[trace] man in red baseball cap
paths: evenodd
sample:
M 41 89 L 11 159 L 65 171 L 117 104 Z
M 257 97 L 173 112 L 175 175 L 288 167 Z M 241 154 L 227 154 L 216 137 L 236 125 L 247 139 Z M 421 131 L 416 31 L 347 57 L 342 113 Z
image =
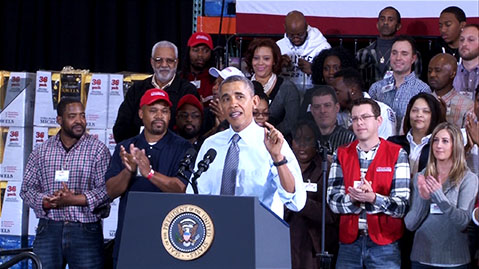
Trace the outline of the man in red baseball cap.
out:
M 209 75 L 208 69 L 215 66 L 215 58 L 212 53 L 213 47 L 212 37 L 208 33 L 197 32 L 190 37 L 187 44 L 188 46 L 188 54 L 184 57 L 185 61 L 181 74 L 182 78 L 189 81 L 196 86 L 202 102 L 206 105 L 212 98 L 212 89 L 215 78 Z
M 176 132 L 182 137 L 188 140 L 193 146 L 198 151 L 204 139 L 201 136 L 201 128 L 203 124 L 204 112 L 203 105 L 193 94 L 189 94 L 182 97 L 179 102 L 178 105 L 176 117 Z
M 190 143 L 168 129 L 171 114 L 170 110 L 172 103 L 167 92 L 160 89 L 154 88 L 146 91 L 141 98 L 138 114 L 144 124 L 144 130 L 138 135 L 120 142 L 116 147 L 111 160 L 110 165 L 105 175 L 107 196 L 112 200 L 120 196 L 118 223 L 113 254 L 113 263 L 117 263 L 124 219 L 130 191 L 155 192 L 167 192 L 184 193 L 188 183 L 187 179 L 178 177 L 177 173 L 179 165 L 187 150 L 192 147 Z M 185 175 L 189 178 L 189 171 Z

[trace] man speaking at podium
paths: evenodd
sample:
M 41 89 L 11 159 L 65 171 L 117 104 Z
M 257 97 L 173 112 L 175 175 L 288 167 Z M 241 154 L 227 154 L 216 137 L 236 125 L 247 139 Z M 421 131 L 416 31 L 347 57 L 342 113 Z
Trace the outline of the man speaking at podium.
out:
M 230 128 L 214 135 L 205 140 L 198 154 L 195 168 L 208 150 L 213 148 L 217 153 L 216 157 L 206 172 L 202 173 L 197 180 L 199 194 L 249 196 L 255 196 L 270 209 L 273 203 L 273 197 L 277 194 L 284 205 L 290 210 L 299 211 L 304 207 L 306 200 L 306 194 L 299 165 L 291 149 L 284 139 L 283 135 L 271 125 L 267 123 L 265 129 L 256 124 L 253 118 L 253 108 L 259 104 L 259 97 L 254 95 L 254 87 L 248 78 L 238 76 L 232 76 L 223 81 L 220 86 L 220 104 L 230 125 Z M 190 183 L 187 188 L 187 193 L 193 193 L 193 188 Z M 278 215 L 283 215 L 276 209 Z

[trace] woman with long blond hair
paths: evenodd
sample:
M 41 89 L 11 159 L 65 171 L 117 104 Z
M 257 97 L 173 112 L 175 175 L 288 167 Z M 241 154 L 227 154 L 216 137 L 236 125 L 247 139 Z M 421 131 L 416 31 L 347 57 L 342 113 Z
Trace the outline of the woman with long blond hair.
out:
M 460 129 L 452 124 L 445 122 L 438 125 L 434 130 L 431 136 L 431 147 L 427 166 L 423 171 L 416 175 L 413 181 L 413 186 L 411 208 L 405 218 L 406 228 L 412 231 L 416 231 L 411 254 L 412 268 L 467 268 L 470 261 L 466 228 L 470 221 L 478 187 L 478 177 L 468 169 L 466 164 L 463 139 Z

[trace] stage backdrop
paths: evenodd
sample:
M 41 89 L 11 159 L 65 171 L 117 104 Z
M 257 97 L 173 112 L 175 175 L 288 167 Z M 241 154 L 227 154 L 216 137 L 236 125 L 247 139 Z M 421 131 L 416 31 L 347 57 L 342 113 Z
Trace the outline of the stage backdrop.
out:
M 399 33 L 411 35 L 439 36 L 438 19 L 441 11 L 445 8 L 452 5 L 458 6 L 466 12 L 467 22 L 479 23 L 479 9 L 477 0 L 460 0 L 456 1 L 432 0 L 418 0 L 384 1 L 380 0 L 370 1 L 338 0 L 278 0 L 236 0 L 237 20 L 237 33 L 264 33 L 273 34 L 284 33 L 284 17 L 289 11 L 298 10 L 304 13 L 309 24 L 319 28 L 323 34 L 332 35 L 377 35 L 376 22 L 380 10 L 387 6 L 393 6 L 400 12 L 402 19 L 402 28 Z
M 192 0 L 173 1 L 169 0 L 23 0 L 15 1 L 3 0 L 0 4 L 0 70 L 16 71 L 59 70 L 66 65 L 70 65 L 76 68 L 89 69 L 93 72 L 105 72 L 110 73 L 122 71 L 143 72 L 152 72 L 149 60 L 153 44 L 161 40 L 168 40 L 178 45 L 182 53 L 192 32 Z

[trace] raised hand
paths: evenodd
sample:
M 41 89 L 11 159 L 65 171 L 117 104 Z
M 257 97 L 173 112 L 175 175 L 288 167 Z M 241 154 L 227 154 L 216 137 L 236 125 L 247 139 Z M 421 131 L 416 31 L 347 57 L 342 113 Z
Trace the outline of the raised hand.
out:
M 284 138 L 281 132 L 274 128 L 270 123 L 266 122 L 265 121 L 264 136 L 264 143 L 273 160 L 273 161 L 277 162 L 282 161 L 283 157 L 281 153 L 281 148 L 284 141 Z
M 425 178 L 426 184 L 430 192 L 431 193 L 432 193 L 442 188 L 442 184 L 436 179 L 432 176 L 430 175 Z
M 281 58 L 282 67 L 290 67 L 292 65 L 292 61 L 290 57 L 289 56 L 285 54 L 286 55 L 282 55 Z
M 212 99 L 209 105 L 211 111 L 215 114 L 218 124 L 226 119 L 220 104 L 219 103 L 219 99 L 217 98 L 213 98 L 215 99 Z
M 468 140 L 470 140 L 470 143 L 479 145 L 479 121 L 477 121 L 477 120 L 474 113 L 469 113 L 466 118 L 466 123 L 465 125 L 468 137 Z
M 365 192 L 373 192 L 372 185 L 371 187 L 371 182 L 366 180 L 367 179 L 363 179 L 363 183 L 359 186 L 359 190 L 360 189 Z
M 298 66 L 301 70 L 303 72 L 307 74 L 312 74 L 311 65 L 312 67 L 311 63 L 302 58 L 301 57 L 298 61 Z
M 120 157 L 123 164 L 126 168 L 129 171 L 133 173 L 134 172 L 136 172 L 137 168 L 136 162 L 134 161 L 134 157 L 131 153 L 135 147 L 134 146 L 133 144 L 130 144 L 130 152 L 129 154 L 123 146 L 120 146 Z
M 373 191 L 365 192 L 361 189 L 359 188 L 349 187 L 348 189 L 350 197 L 352 202 L 367 202 L 372 203 L 375 201 L 376 195 Z
M 426 182 L 424 175 L 418 175 L 417 181 L 418 187 L 418 191 L 421 198 L 425 200 L 429 200 L 430 198 L 430 194 L 429 189 Z
M 132 154 L 139 170 L 142 176 L 147 177 L 151 169 L 150 162 L 146 154 L 144 149 L 133 148 L 135 149 L 132 152 Z

